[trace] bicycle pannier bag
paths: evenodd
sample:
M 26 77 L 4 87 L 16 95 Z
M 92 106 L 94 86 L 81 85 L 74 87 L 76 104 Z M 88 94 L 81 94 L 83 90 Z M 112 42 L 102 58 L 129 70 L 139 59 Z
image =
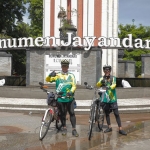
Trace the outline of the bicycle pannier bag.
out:
M 55 94 L 52 92 L 51 91 L 48 95 L 47 102 L 47 104 L 51 106 L 56 107 L 57 103 L 55 99 Z

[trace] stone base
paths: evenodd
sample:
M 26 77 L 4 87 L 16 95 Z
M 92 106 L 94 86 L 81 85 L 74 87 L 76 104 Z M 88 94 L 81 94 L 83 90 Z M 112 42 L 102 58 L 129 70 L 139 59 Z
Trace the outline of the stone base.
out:
M 12 54 L 8 54 L 5 52 L 0 52 L 0 76 L 11 76 L 12 70 Z
M 142 73 L 141 73 L 143 78 L 150 78 L 150 54 L 143 54 L 141 55 L 142 65 Z
M 118 63 L 118 77 L 121 78 L 119 77 L 124 78 L 125 77 L 130 78 L 134 78 L 135 76 L 135 61 L 123 60 L 119 60 Z

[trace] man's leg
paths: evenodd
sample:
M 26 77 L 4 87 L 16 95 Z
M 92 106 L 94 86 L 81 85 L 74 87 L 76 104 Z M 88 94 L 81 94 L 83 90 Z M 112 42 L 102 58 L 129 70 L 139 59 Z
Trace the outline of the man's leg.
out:
M 70 121 L 72 125 L 72 134 L 77 137 L 78 136 L 79 136 L 76 130 L 76 118 L 74 110 L 74 100 L 68 103 L 67 104 L 67 109 L 69 113 L 70 117 Z
M 128 134 L 124 131 L 122 129 L 121 121 L 119 113 L 118 108 L 117 108 L 113 110 L 116 120 L 117 123 L 119 128 L 119 133 L 123 135 L 127 135 Z
M 121 127 L 121 121 L 119 113 L 118 108 L 114 109 L 113 110 L 116 120 L 117 123 L 119 128 Z
M 63 130 L 62 135 L 66 135 L 67 134 L 66 123 L 66 103 L 58 102 L 58 104 L 59 110 L 61 114 L 60 115 L 61 122 L 63 127 Z
M 112 131 L 110 119 L 110 113 L 109 109 L 106 109 L 105 111 L 107 126 L 108 124 L 108 128 L 104 131 L 105 133 L 110 132 Z

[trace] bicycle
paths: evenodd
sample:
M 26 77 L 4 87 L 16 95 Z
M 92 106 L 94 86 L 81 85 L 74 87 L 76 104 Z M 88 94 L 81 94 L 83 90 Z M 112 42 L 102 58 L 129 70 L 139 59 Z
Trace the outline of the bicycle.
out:
M 43 91 L 47 93 L 47 102 L 48 106 L 52 106 L 50 107 L 49 108 L 45 110 L 44 117 L 43 115 L 40 129 L 39 138 L 41 140 L 43 140 L 47 133 L 50 127 L 50 124 L 55 121 L 55 124 L 56 128 L 58 131 L 61 130 L 62 125 L 60 119 L 60 115 L 61 115 L 59 110 L 57 106 L 57 98 L 59 97 L 63 98 L 62 95 L 63 93 L 62 92 L 56 93 L 50 92 L 44 88 L 48 88 L 47 86 L 43 86 L 45 85 L 41 82 L 38 83 L 41 85 L 40 87 Z
M 97 92 L 99 96 L 103 99 L 104 93 L 105 95 L 106 90 L 102 88 L 96 89 L 98 88 L 93 88 L 93 87 L 87 84 L 87 82 L 84 82 L 84 85 L 85 83 L 87 89 L 95 89 L 93 100 L 92 100 L 90 108 L 89 124 L 89 133 L 88 137 L 89 141 L 91 139 L 93 124 L 97 122 L 98 123 L 98 127 L 100 131 L 104 130 L 101 128 L 103 128 L 104 120 L 104 114 L 103 110 L 101 106 L 101 102 L 99 98 L 98 96 L 97 98 Z

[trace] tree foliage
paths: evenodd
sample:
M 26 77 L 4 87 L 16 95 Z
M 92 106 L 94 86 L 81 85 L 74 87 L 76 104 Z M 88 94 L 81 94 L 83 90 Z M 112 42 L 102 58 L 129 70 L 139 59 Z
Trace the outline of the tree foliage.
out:
M 15 74 L 21 75 L 25 75 L 26 73 L 26 50 L 9 50 L 8 52 L 12 54 L 12 60 L 13 64 L 12 65 L 12 69 L 17 73 Z M 17 38 L 24 37 L 29 37 L 30 35 L 30 26 L 27 24 L 23 22 L 18 22 L 14 28 L 13 37 Z
M 2 30 L 6 30 L 7 34 L 11 36 L 11 34 L 15 25 L 16 22 L 18 21 L 22 21 L 23 19 L 23 17 L 26 11 L 26 9 L 24 5 L 24 0 L 0 0 L 0 17 L 1 15 L 0 24 L 0 33 Z
M 23 22 L 17 22 L 17 23 L 14 28 L 12 35 L 12 37 L 18 38 L 23 37 L 29 37 L 30 35 L 30 25 Z
M 120 39 L 126 38 L 129 35 L 127 34 L 132 34 L 132 40 L 134 45 L 134 39 L 140 38 L 143 42 L 143 45 L 145 44 L 144 42 L 146 39 L 150 39 L 150 27 L 146 27 L 140 24 L 138 27 L 134 25 L 129 25 L 131 24 L 124 25 L 120 24 L 118 27 L 119 29 L 119 33 L 118 35 Z M 141 55 L 144 54 L 150 53 L 150 50 L 142 49 L 137 49 L 127 50 L 126 48 L 125 53 L 125 54 L 123 59 L 126 60 L 134 60 L 136 65 L 136 73 L 135 71 L 136 76 L 142 75 L 141 74 L 141 65 L 142 67 L 141 59 Z
M 23 16 L 24 16 L 26 12 L 26 8 L 24 4 L 25 1 L 23 0 L 1 0 L 0 3 L 0 17 L 1 15 L 0 24 L 0 28 L 1 38 L 16 38 L 29 36 L 29 25 L 26 24 L 22 22 L 23 20 Z M 20 75 L 25 75 L 26 69 L 26 63 L 25 65 L 26 59 L 26 52 L 22 50 L 18 51 L 14 50 L 8 50 L 7 52 L 12 54 L 12 70 L 15 70 L 16 73 Z M 5 30 L 7 32 L 2 32 Z
M 0 24 L 0 34 L 1 38 L 12 38 L 29 37 L 33 37 L 42 36 L 42 32 L 43 14 L 43 0 L 1 0 L 0 3 L 0 17 L 1 15 Z M 26 73 L 26 51 L 24 50 L 10 50 L 6 52 L 13 54 L 12 55 L 12 69 L 19 75 L 25 75 Z M 26 12 L 26 8 L 25 4 L 29 3 L 27 4 L 29 4 L 28 13 L 29 11 L 29 19 L 31 19 L 31 25 L 27 24 L 23 22 L 23 16 L 24 16 Z M 6 30 L 5 36 L 3 33 L 2 35 L 2 30 Z
M 29 14 L 29 19 L 31 19 L 30 31 L 31 35 L 31 36 L 36 38 L 37 37 L 41 37 L 42 35 L 43 19 L 43 0 L 26 0 L 26 3 L 29 3 L 29 6 L 28 10 Z

